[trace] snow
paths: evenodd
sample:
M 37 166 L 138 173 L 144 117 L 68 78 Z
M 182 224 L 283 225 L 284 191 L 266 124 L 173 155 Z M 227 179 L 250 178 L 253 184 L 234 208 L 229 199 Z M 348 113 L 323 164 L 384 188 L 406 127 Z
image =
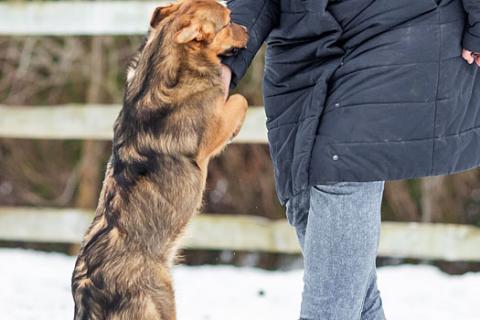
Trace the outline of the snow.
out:
M 273 272 L 249 268 L 239 268 L 228 266 L 209 266 L 195 267 L 177 266 L 174 271 L 179 320 L 294 320 L 298 317 L 302 285 L 302 271 Z M 388 320 L 480 320 L 480 273 L 472 273 L 461 276 L 449 276 L 430 266 L 418 266 L 406 265 L 397 267 L 379 267 L 378 279 Z M 74 263 L 74 258 L 58 254 L 12 249 L 0 249 L 0 320 L 58 320 L 71 319 L 73 306 L 70 291 L 70 277 Z

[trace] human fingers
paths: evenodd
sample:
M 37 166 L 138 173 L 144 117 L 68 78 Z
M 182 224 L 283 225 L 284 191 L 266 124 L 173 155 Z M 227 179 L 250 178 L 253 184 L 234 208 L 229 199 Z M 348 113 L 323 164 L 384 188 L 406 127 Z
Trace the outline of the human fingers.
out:
M 462 53 L 462 57 L 468 64 L 472 64 L 474 61 L 475 60 L 473 56 L 471 51 L 464 49 L 463 49 Z

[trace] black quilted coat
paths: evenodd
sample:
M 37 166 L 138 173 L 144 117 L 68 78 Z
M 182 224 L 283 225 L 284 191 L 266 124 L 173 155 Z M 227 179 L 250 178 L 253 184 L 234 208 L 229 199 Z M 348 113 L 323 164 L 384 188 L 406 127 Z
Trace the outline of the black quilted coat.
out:
M 228 5 L 232 11 L 233 20 L 248 27 L 250 34 L 248 48 L 224 61 L 234 71 L 233 87 L 244 74 L 254 55 L 266 39 L 267 45 L 264 91 L 268 133 L 279 198 L 283 204 L 292 196 L 312 185 L 335 181 L 364 181 L 387 180 L 447 174 L 475 167 L 480 164 L 480 80 L 477 67 L 466 63 L 461 57 L 462 47 L 480 52 L 480 0 L 330 0 L 263 0 L 230 0 Z

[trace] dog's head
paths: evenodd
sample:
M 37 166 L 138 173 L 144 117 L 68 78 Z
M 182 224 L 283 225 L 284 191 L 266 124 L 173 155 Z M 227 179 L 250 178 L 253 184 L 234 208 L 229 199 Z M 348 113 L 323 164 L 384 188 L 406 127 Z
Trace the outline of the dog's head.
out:
M 173 30 L 173 41 L 179 45 L 183 45 L 190 51 L 206 50 L 211 54 L 217 56 L 232 54 L 236 50 L 247 47 L 248 35 L 246 28 L 231 21 L 230 10 L 214 0 L 181 0 L 176 3 L 166 7 L 158 7 L 152 16 L 150 24 L 153 30 L 160 29 L 167 26 Z

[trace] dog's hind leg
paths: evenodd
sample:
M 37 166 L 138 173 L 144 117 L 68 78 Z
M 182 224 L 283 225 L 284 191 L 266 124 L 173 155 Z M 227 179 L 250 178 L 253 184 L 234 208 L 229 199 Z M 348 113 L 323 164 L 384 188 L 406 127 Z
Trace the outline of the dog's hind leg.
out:
M 120 317 L 111 320 L 176 320 L 176 313 L 175 298 L 171 273 L 170 268 L 161 263 L 156 266 L 146 269 L 147 274 L 144 275 L 145 287 L 140 288 L 138 292 L 129 295 L 133 298 L 129 302 L 128 308 L 125 308 L 119 313 Z

